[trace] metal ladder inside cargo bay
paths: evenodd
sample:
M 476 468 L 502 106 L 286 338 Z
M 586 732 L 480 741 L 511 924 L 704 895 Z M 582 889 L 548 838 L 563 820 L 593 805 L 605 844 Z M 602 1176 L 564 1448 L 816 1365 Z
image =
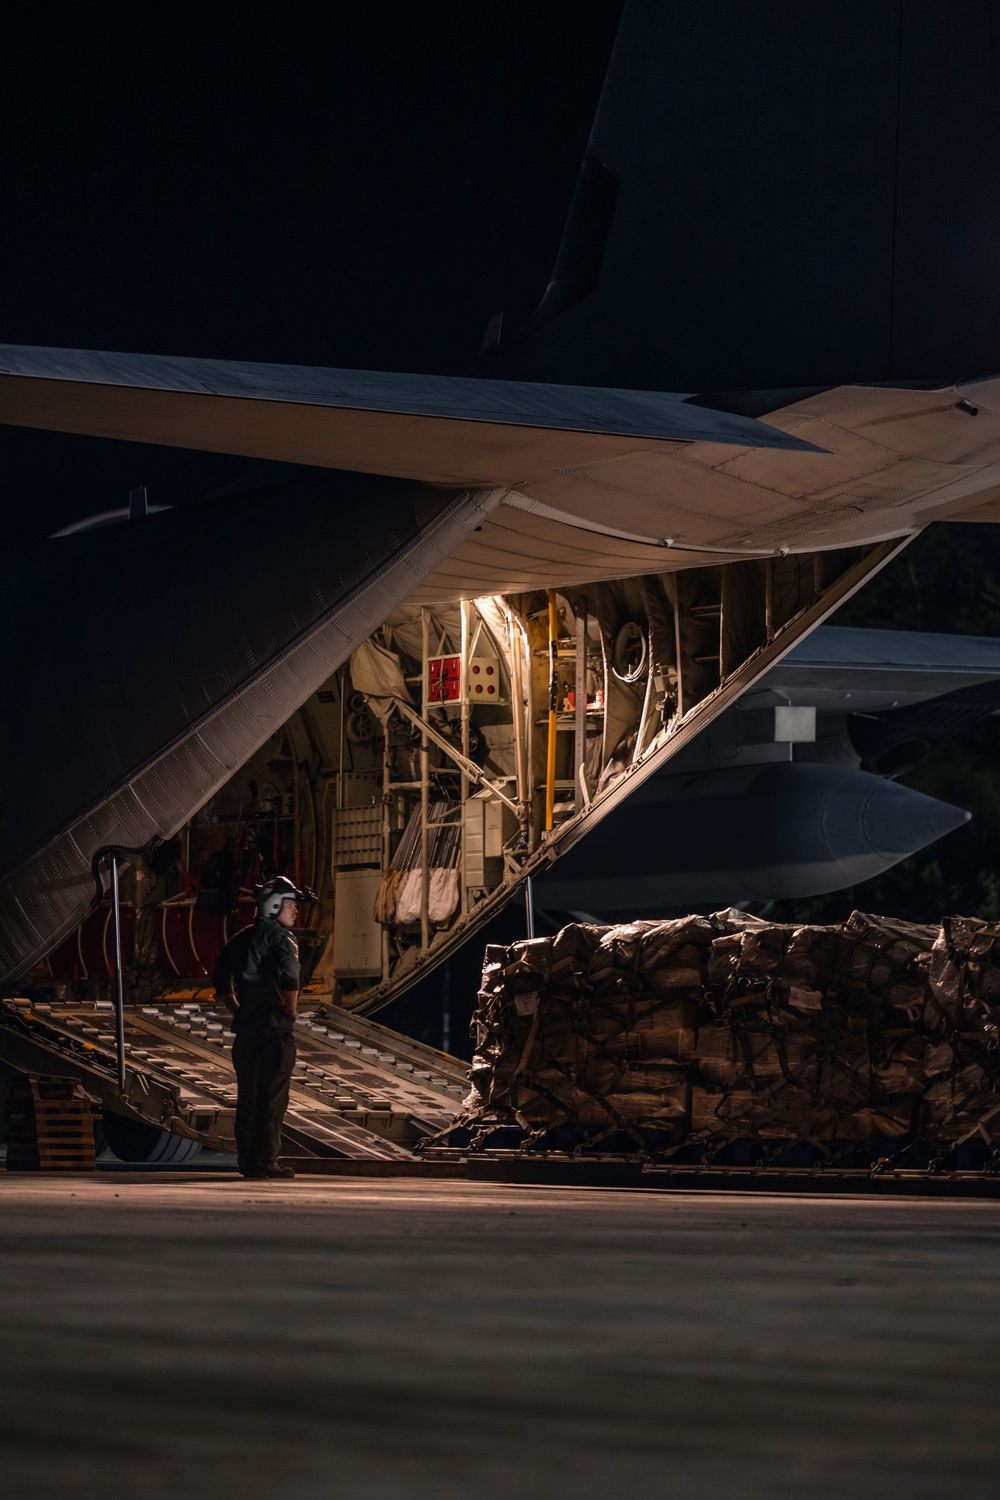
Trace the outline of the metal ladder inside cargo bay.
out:
M 214 1149 L 232 1152 L 236 1094 L 227 1014 L 211 1004 L 192 1001 L 125 1008 L 126 1087 L 122 1097 L 116 1075 L 114 1010 L 110 1002 L 82 1003 L 62 1001 L 38 1003 L 16 998 L 0 1001 L 0 1057 L 24 1072 L 77 1076 L 106 1110 L 172 1131 Z M 411 1147 L 422 1137 L 445 1128 L 456 1117 L 467 1089 L 467 1069 L 460 1061 L 369 1021 L 327 1006 L 321 1013 L 300 1015 L 296 1025 L 297 1060 L 284 1127 L 286 1145 L 297 1154 L 364 1159 L 411 1159 Z

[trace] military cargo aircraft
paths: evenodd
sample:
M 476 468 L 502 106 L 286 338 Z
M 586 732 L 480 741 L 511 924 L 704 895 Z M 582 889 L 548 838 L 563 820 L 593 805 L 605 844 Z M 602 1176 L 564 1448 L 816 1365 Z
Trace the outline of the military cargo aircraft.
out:
M 109 856 L 133 860 L 131 902 L 160 980 L 203 971 L 194 914 L 226 923 L 257 872 L 287 866 L 320 889 L 309 954 L 312 983 L 344 1007 L 371 1012 L 421 975 L 677 758 L 930 521 L 1000 520 L 1000 300 L 994 268 L 1000 237 L 1000 165 L 993 8 L 954 4 L 627 3 L 552 281 L 527 320 L 497 315 L 477 376 L 431 377 L 13 346 L 0 347 L 0 421 L 311 466 L 312 474 L 230 491 L 196 506 L 72 532 L 4 557 L 5 640 L 0 982 L 13 983 L 74 933 L 103 894 Z M 231 558 L 192 607 L 189 562 L 197 554 Z M 193 952 L 169 956 L 181 909 Z

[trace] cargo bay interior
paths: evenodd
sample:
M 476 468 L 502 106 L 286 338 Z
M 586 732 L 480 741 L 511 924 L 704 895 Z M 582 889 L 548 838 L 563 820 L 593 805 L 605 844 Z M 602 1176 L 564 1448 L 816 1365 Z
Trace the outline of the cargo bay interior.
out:
M 428 971 L 509 900 L 514 891 L 592 828 L 639 781 L 664 763 L 749 679 L 886 555 L 878 548 L 765 559 L 544 591 L 402 606 L 170 841 L 123 874 L 123 917 L 132 1002 L 204 992 L 216 953 L 249 912 L 249 891 L 262 877 L 282 871 L 315 889 L 320 899 L 300 936 L 310 993 L 357 1013 L 372 1013 Z M 110 909 L 104 904 L 50 956 L 47 967 L 52 981 L 101 985 L 109 978 Z

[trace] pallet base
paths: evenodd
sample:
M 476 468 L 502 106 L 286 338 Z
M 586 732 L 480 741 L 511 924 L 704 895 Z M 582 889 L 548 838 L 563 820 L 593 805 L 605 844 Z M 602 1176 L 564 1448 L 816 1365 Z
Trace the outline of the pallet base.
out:
M 974 1173 L 942 1173 L 900 1172 L 873 1174 L 860 1170 L 808 1172 L 778 1169 L 760 1170 L 733 1168 L 668 1168 L 618 1160 L 580 1160 L 545 1158 L 462 1157 L 457 1152 L 452 1160 L 441 1156 L 410 1162 L 304 1158 L 282 1158 L 301 1176 L 447 1178 L 486 1183 L 533 1186 L 609 1188 L 621 1190 L 790 1194 L 815 1196 L 858 1195 L 1000 1198 L 1000 1178 Z
M 423 1178 L 463 1178 L 468 1175 L 465 1166 L 459 1163 L 372 1159 L 327 1158 L 286 1156 L 279 1159 L 281 1165 L 292 1166 L 297 1176 L 345 1176 L 375 1178 L 398 1177 Z
M 93 1172 L 96 1167 L 93 1101 L 77 1081 L 59 1076 L 38 1075 L 14 1081 L 8 1086 L 6 1117 L 8 1134 L 7 1171 Z

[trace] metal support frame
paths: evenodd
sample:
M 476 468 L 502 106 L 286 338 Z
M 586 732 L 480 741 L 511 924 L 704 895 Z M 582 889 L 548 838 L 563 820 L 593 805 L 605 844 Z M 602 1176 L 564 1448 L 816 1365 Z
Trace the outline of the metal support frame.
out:
M 574 728 L 574 754 L 575 808 L 577 813 L 583 811 L 589 802 L 589 790 L 586 779 L 586 735 L 588 613 L 586 605 L 582 605 L 576 615 L 575 699 Z
M 640 712 L 631 764 L 635 765 L 640 762 L 645 751 L 652 710 L 656 670 L 656 663 L 653 651 L 653 641 L 651 624 L 647 620 L 647 655 L 646 678 L 642 708 Z
M 124 988 L 119 877 L 119 864 L 117 855 L 112 854 L 110 858 L 111 884 L 114 938 L 116 1052 L 117 1066 L 117 1080 L 120 1093 L 124 1096 L 126 1088 L 124 1013 Z
M 391 774 L 391 747 L 390 724 L 392 715 L 390 709 L 384 725 L 382 765 L 382 838 L 381 873 L 383 877 L 390 868 L 391 855 L 392 805 L 390 788 Z M 388 980 L 390 972 L 390 943 L 388 926 L 384 922 L 381 926 L 381 941 L 380 950 L 382 984 Z
M 426 952 L 430 942 L 429 917 L 429 743 L 427 719 L 428 705 L 429 612 L 426 606 L 421 606 L 422 651 L 421 724 L 422 729 L 420 754 L 421 837 L 420 842 L 421 874 L 421 951 Z
M 558 694 L 558 624 L 555 591 L 550 588 L 547 592 L 548 608 L 548 646 L 549 668 L 548 703 L 548 728 L 545 789 L 545 831 L 551 833 L 554 823 L 555 777 L 556 767 Z
M 676 715 L 678 720 L 682 719 L 687 709 L 683 665 L 683 641 L 681 623 L 679 595 L 680 581 L 676 574 L 673 581 L 673 605 L 677 704 Z
M 512 723 L 514 737 L 517 813 L 519 828 L 524 847 L 528 847 L 531 819 L 531 794 L 528 770 L 526 732 L 527 707 L 524 700 L 522 674 L 522 641 L 519 626 L 508 608 L 506 615 L 510 655 L 510 668 Z
M 474 781 L 490 794 L 506 804 L 514 813 L 518 812 L 515 803 L 498 788 L 475 763 L 463 756 L 444 736 L 440 735 L 426 719 L 417 713 L 401 699 L 395 699 L 395 707 L 416 726 L 421 729 L 422 734 L 428 741 L 432 741 L 463 771 Z
M 470 695 L 470 604 L 464 598 L 460 603 L 461 632 L 460 647 L 460 678 L 462 695 L 461 712 L 461 750 L 464 763 L 461 768 L 460 797 L 460 901 L 463 915 L 468 911 L 467 852 L 466 810 L 470 791 L 469 765 L 471 712 Z

